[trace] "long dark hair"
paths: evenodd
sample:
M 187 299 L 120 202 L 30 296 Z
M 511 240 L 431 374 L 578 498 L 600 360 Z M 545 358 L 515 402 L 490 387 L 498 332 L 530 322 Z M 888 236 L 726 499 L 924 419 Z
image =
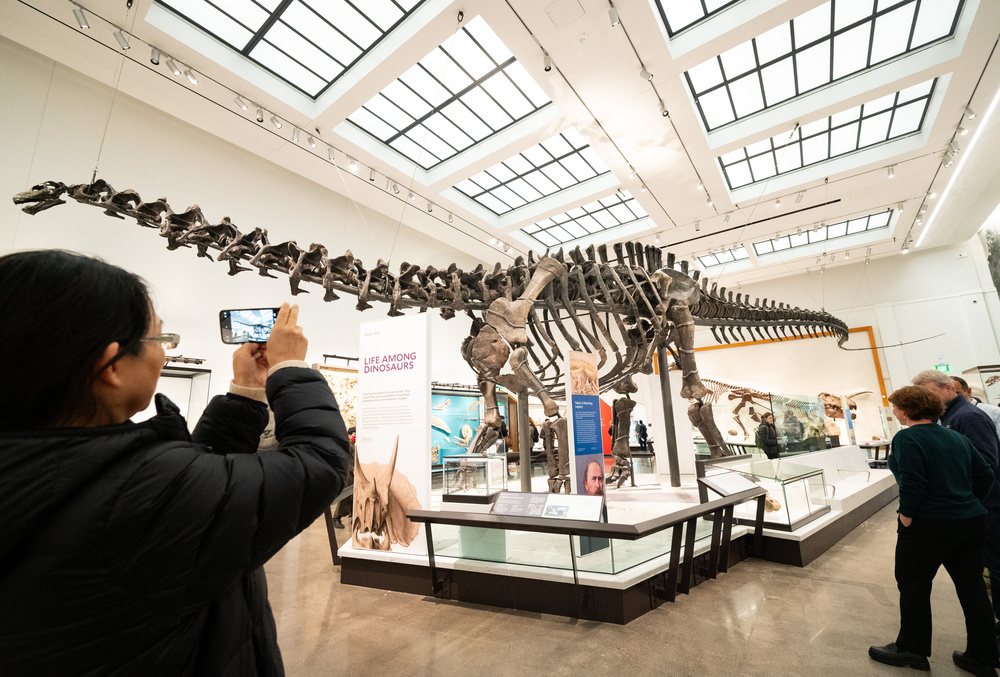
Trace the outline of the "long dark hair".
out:
M 143 280 L 134 274 L 100 260 L 65 251 L 44 250 L 15 253 L 0 257 L 0 376 L 5 384 L 0 390 L 0 431 L 36 430 L 66 425 L 76 417 L 90 417 L 97 413 L 92 391 L 95 364 L 110 343 L 119 342 L 120 348 L 112 363 L 127 354 L 138 354 L 150 323 L 152 311 L 147 288 Z

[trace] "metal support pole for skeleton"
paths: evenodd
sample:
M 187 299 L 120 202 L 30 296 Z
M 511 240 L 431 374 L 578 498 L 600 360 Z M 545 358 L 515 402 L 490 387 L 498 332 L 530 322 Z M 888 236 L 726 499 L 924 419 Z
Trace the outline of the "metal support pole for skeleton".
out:
M 672 395 L 669 381 L 667 360 L 665 358 L 665 350 L 661 347 L 657 352 L 657 363 L 661 388 L 664 419 L 664 431 L 670 479 L 670 486 L 675 487 L 681 487 L 674 418 L 672 407 Z
M 518 393 L 517 417 L 518 421 L 518 443 L 521 492 L 531 492 L 531 439 L 528 408 L 528 390 L 524 389 Z

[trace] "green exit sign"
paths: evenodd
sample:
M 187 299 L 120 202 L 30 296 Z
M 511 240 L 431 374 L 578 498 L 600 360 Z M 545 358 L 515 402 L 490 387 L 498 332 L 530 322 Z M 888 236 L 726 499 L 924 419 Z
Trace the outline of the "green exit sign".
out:
M 935 366 L 935 369 L 942 372 L 949 372 L 950 370 L 950 366 L 945 364 L 940 364 Z

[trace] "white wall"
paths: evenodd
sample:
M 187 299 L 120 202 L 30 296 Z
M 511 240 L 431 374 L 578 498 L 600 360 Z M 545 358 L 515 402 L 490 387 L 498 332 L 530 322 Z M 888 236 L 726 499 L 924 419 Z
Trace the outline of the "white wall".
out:
M 1000 299 L 989 277 L 982 245 L 976 237 L 964 243 L 873 260 L 867 266 L 862 259 L 849 265 L 827 266 L 824 275 L 817 271 L 746 285 L 739 291 L 753 298 L 768 298 L 803 308 L 824 309 L 845 321 L 849 327 L 872 326 L 877 344 L 886 346 L 902 342 L 917 342 L 878 350 L 888 392 L 905 385 L 916 372 L 946 363 L 956 375 L 973 366 L 1000 363 L 1000 351 L 996 337 L 1000 324 Z M 825 351 L 815 353 L 803 367 L 816 374 L 819 381 L 827 374 L 831 385 L 821 389 L 834 393 L 835 383 L 846 380 L 841 372 L 849 368 L 832 352 L 832 357 Z M 761 389 L 781 387 L 785 382 L 769 384 L 769 369 L 760 369 Z M 696 342 L 699 346 L 716 344 L 710 333 L 700 329 Z M 750 363 L 759 360 L 753 354 L 736 349 L 721 352 L 740 352 Z M 778 344 L 775 359 L 780 359 L 787 345 Z M 858 382 L 867 377 L 858 372 Z
M 100 209 L 71 202 L 31 217 L 9 202 L 11 196 L 47 179 L 77 184 L 88 182 L 95 165 L 113 90 L 0 37 L 0 149 L 0 195 L 6 196 L 0 212 L 0 252 L 40 248 L 61 248 L 96 255 L 141 275 L 149 282 L 166 331 L 180 332 L 183 341 L 175 353 L 207 359 L 203 366 L 213 370 L 212 393 L 223 392 L 228 386 L 232 348 L 220 342 L 217 316 L 220 309 L 275 306 L 292 299 L 286 276 L 267 280 L 251 270 L 229 278 L 226 264 L 197 257 L 194 248 L 170 252 L 156 231 L 108 217 Z M 396 222 L 366 209 L 362 218 L 353 202 L 121 93 L 115 101 L 101 155 L 99 175 L 118 189 L 134 188 L 146 201 L 165 196 L 177 212 L 197 202 L 212 223 L 227 215 L 243 232 L 266 226 L 272 243 L 293 239 L 302 246 L 321 241 L 333 255 L 348 249 L 370 266 L 383 257 L 395 268 L 404 261 L 446 268 L 452 261 L 467 269 L 477 264 L 466 253 L 422 237 L 420 233 Z M 308 360 L 321 363 L 323 353 L 358 356 L 359 322 L 383 319 L 389 306 L 378 304 L 361 314 L 353 308 L 356 300 L 346 295 L 334 303 L 323 303 L 323 289 L 307 284 L 311 292 L 294 298 L 301 307 L 300 321 L 310 341 Z M 432 328 L 436 351 L 433 379 L 475 384 L 474 376 L 459 355 L 461 339 L 468 334 L 469 320 L 461 315 L 445 323 L 436 313 Z

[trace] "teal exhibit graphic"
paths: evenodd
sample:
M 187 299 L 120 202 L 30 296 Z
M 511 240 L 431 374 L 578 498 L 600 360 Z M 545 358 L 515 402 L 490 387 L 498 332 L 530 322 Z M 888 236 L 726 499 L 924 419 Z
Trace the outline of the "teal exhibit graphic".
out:
M 431 392 L 431 441 L 432 449 L 438 449 L 438 460 L 434 460 L 432 450 L 432 464 L 441 463 L 442 457 L 470 453 L 469 447 L 480 425 L 481 398 L 478 393 L 446 392 Z M 501 414 L 506 415 L 505 403 L 501 403 Z

